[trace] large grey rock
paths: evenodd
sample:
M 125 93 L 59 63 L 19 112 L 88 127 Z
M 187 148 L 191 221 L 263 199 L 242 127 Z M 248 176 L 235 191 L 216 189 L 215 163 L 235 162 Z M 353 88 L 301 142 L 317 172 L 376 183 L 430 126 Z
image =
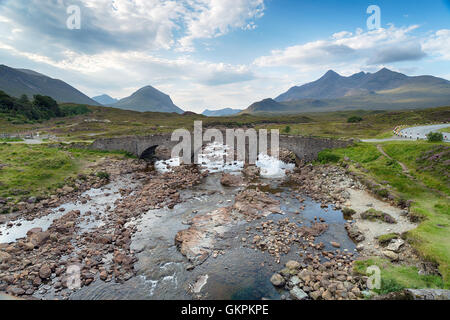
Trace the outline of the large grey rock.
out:
M 277 273 L 273 275 L 270 280 L 273 285 L 277 287 L 281 287 L 285 285 L 285 279 L 279 274 Z
M 37 233 L 32 233 L 28 238 L 31 243 L 36 246 L 40 246 L 46 242 L 50 239 L 50 233 L 48 232 L 35 232 Z
M 45 280 L 46 279 L 50 278 L 50 277 L 52 273 L 51 269 L 48 265 L 44 265 L 40 268 L 39 273 L 40 278 Z
M 0 264 L 4 262 L 8 262 L 12 257 L 11 255 L 6 252 L 0 251 Z
M 406 295 L 414 300 L 450 300 L 450 290 L 436 289 L 406 289 L 405 292 Z
M 398 254 L 392 251 L 388 250 L 384 250 L 383 252 L 382 250 L 383 255 L 387 257 L 391 260 L 393 261 L 397 261 L 399 258 Z
M 436 289 L 406 289 L 401 291 L 373 297 L 374 300 L 450 300 L 450 290 Z
M 285 267 L 291 270 L 299 269 L 300 267 L 300 263 L 296 261 L 292 260 L 290 261 L 288 261 L 285 266 L 287 266 Z
M 289 282 L 289 284 L 293 286 L 297 286 L 301 281 L 298 277 L 299 276 L 295 276 L 291 278 Z
M 308 296 L 303 290 L 296 286 L 291 291 L 290 289 L 290 294 L 292 297 L 293 298 L 297 300 L 304 300 L 308 298 Z
M 401 239 L 393 239 L 389 244 L 386 249 L 394 252 L 398 253 L 403 245 L 404 245 L 404 241 Z
M 228 187 L 238 187 L 243 185 L 244 183 L 242 176 L 234 175 L 226 173 L 225 172 L 222 176 L 221 180 L 221 184 Z

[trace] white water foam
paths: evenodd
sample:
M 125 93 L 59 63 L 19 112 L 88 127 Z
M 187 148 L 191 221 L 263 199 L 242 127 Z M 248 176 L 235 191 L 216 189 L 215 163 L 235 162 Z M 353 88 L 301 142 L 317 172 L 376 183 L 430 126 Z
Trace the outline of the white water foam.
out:
M 178 156 L 177 158 L 173 158 L 168 160 L 163 161 L 159 161 L 155 162 L 155 168 L 158 172 L 163 173 L 170 172 L 173 170 L 170 168 L 180 166 L 181 160 Z
M 211 173 L 227 172 L 228 173 L 241 173 L 245 165 L 243 161 L 236 161 L 229 163 L 225 161 L 226 157 L 234 152 L 229 146 L 215 142 L 205 146 L 202 153 L 199 156 L 199 162 L 202 172 L 207 170 Z M 260 154 L 255 165 L 261 169 L 261 177 L 266 178 L 284 178 L 287 171 L 295 169 L 295 164 L 287 164 L 268 155 Z M 159 161 L 155 163 L 155 168 L 159 173 L 171 172 L 171 168 L 180 166 L 180 158 L 174 158 L 166 161 Z
M 199 162 L 203 171 L 207 170 L 211 173 L 224 172 L 234 172 L 236 173 L 241 172 L 244 167 L 244 161 L 236 161 L 229 163 L 225 161 L 227 156 L 233 155 L 234 151 L 228 146 L 215 142 L 210 144 L 209 144 L 203 149 L 203 153 L 199 155 Z
M 255 165 L 260 168 L 260 173 L 261 177 L 266 178 L 284 178 L 286 175 L 286 171 L 291 171 L 295 168 L 295 164 L 287 164 L 280 160 L 275 158 L 268 155 L 261 154 L 258 156 L 258 160 Z

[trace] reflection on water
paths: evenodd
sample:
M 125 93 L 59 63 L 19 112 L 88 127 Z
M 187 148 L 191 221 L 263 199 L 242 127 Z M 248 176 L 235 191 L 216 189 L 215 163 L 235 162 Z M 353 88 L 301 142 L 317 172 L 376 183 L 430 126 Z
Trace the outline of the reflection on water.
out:
M 188 228 L 187 222 L 197 214 L 203 214 L 232 204 L 235 196 L 241 188 L 224 188 L 220 183 L 220 175 L 209 175 L 200 186 L 181 192 L 183 202 L 172 209 L 165 208 L 150 211 L 132 223 L 138 225 L 138 232 L 133 236 L 131 248 L 137 253 L 139 260 L 135 266 L 139 276 L 122 284 L 108 283 L 97 281 L 72 295 L 71 299 L 192 299 L 191 290 L 199 280 L 208 279 L 202 284 L 201 299 L 225 299 L 244 300 L 279 299 L 283 293 L 271 285 L 270 278 L 274 272 L 278 272 L 287 261 L 294 260 L 301 261 L 299 248 L 294 245 L 288 254 L 281 256 L 280 265 L 275 263 L 274 257 L 266 253 L 243 246 L 241 239 L 248 236 L 247 227 L 260 225 L 261 219 L 249 223 L 241 222 L 237 223 L 215 242 L 214 249 L 224 251 L 223 255 L 209 257 L 204 263 L 192 270 L 187 259 L 180 254 L 173 241 L 178 231 Z M 331 209 L 322 209 L 319 204 L 306 197 L 302 205 L 296 198 L 297 194 L 288 187 L 282 185 L 280 181 L 270 181 L 270 187 L 278 192 L 271 195 L 280 201 L 283 215 L 277 214 L 270 215 L 267 219 L 277 220 L 287 218 L 301 225 L 310 225 L 316 217 L 325 219 L 330 228 L 315 241 L 325 243 L 325 250 L 336 250 L 330 245 L 331 241 L 340 242 L 342 250 L 355 251 L 355 245 L 348 237 L 344 227 L 345 221 L 341 212 Z M 298 214 L 299 206 L 305 206 L 305 210 Z

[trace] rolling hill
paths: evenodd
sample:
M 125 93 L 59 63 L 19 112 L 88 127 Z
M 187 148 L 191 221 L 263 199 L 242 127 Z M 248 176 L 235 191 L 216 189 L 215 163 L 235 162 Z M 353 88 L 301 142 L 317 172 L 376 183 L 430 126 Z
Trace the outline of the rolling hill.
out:
M 421 76 L 411 77 L 385 68 L 375 73 L 358 73 L 348 77 L 344 77 L 330 70 L 321 78 L 316 81 L 290 89 L 273 100 L 267 99 L 253 104 L 243 112 L 245 113 L 290 113 L 353 110 L 357 109 L 368 110 L 391 110 L 436 107 L 450 104 L 450 81 L 432 76 Z
M 143 112 L 166 112 L 170 113 L 174 112 L 177 113 L 182 114 L 184 111 L 175 105 L 169 96 L 156 89 L 151 86 L 147 86 L 140 89 L 134 93 L 130 96 L 120 100 L 116 103 L 109 106 L 120 109 L 129 110 Z
M 60 80 L 52 78 L 31 70 L 21 69 L 15 69 L 4 65 L 0 65 L 0 90 L 14 97 L 19 97 L 25 93 L 30 98 L 37 94 L 51 97 L 59 102 L 85 104 L 98 106 L 99 104 L 78 90 L 66 83 Z

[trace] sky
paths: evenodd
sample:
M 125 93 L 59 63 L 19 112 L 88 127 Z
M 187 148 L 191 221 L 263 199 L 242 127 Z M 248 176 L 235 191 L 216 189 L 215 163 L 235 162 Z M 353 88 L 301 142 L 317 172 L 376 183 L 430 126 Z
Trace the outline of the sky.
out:
M 410 75 L 432 75 L 450 79 L 450 0 L 406 1 L 400 0 L 346 1 L 258 0 L 0 0 L 0 63 L 11 67 L 30 69 L 67 82 L 89 96 L 108 94 L 115 98 L 124 98 L 143 86 L 150 85 L 170 95 L 175 104 L 187 111 L 201 112 L 205 109 L 238 108 L 244 109 L 254 102 L 270 97 L 274 98 L 291 87 L 316 80 L 331 69 L 345 76 L 362 71 L 375 72 L 384 67 Z M 374 5 L 379 8 L 380 20 L 372 19 L 375 11 L 367 12 L 368 7 Z

